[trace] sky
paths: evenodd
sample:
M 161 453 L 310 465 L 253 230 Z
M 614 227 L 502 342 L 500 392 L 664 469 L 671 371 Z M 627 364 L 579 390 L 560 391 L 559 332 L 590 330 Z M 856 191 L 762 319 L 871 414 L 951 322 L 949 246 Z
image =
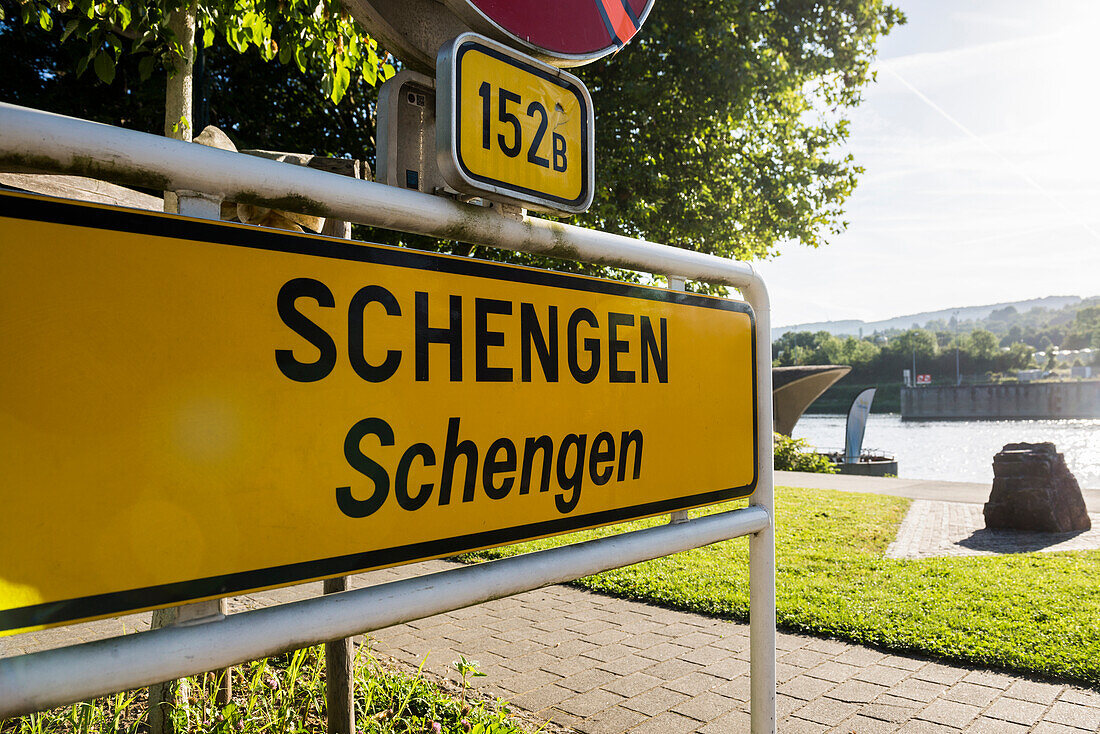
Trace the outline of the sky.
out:
M 772 295 L 772 326 L 841 319 L 875 320 L 924 311 L 1059 295 L 1100 296 L 1100 53 L 1096 49 L 1096 30 L 1100 25 L 1100 0 L 893 0 L 909 19 L 880 43 L 876 64 L 877 80 L 867 91 L 863 104 L 853 112 L 849 150 L 866 170 L 846 206 L 847 230 L 818 250 L 787 242 L 778 257 L 758 265 Z

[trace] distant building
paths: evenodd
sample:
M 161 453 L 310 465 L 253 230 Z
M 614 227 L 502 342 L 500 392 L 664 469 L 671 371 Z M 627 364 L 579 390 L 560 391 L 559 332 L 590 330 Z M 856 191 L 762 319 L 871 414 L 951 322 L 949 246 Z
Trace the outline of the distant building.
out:
M 1022 370 L 1017 373 L 1017 379 L 1021 382 L 1028 382 L 1042 378 L 1044 373 L 1042 370 L 1036 369 L 1030 370 Z
M 1078 365 L 1071 368 L 1071 378 L 1078 378 L 1087 379 L 1092 377 L 1092 366 L 1082 366 Z

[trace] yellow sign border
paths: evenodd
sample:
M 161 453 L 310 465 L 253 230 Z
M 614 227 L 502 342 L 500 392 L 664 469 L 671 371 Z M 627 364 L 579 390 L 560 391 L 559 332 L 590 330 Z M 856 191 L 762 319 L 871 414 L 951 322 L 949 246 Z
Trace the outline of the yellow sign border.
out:
M 0 192 L 0 218 L 50 223 L 151 236 L 150 247 L 156 247 L 156 237 L 339 260 L 466 275 L 601 294 L 607 294 L 743 313 L 751 323 L 752 451 L 752 481 L 746 485 L 715 490 L 653 502 L 423 542 L 277 566 L 0 610 L 0 632 L 57 625 L 309 581 L 438 557 L 713 504 L 751 495 L 757 485 L 760 448 L 757 433 L 759 418 L 755 317 L 750 307 L 742 302 L 596 278 L 381 245 L 377 245 L 113 207 L 70 202 L 33 195 Z

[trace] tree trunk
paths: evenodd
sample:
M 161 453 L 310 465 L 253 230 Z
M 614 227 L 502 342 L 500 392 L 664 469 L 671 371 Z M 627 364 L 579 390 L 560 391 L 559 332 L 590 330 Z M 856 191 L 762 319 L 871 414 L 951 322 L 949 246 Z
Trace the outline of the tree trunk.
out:
M 171 138 L 189 141 L 193 138 L 193 71 L 196 24 L 196 3 L 192 2 L 171 14 L 168 25 L 180 47 L 178 54 L 171 55 L 166 90 L 164 136 Z M 175 213 L 179 210 L 175 193 L 165 191 L 164 208 L 166 212 Z

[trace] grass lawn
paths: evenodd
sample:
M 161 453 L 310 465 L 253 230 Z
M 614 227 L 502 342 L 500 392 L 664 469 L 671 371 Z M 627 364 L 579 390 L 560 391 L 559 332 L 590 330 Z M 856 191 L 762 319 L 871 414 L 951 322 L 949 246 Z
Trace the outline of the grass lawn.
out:
M 878 495 L 777 487 L 777 619 L 783 628 L 964 662 L 1100 684 L 1100 551 L 1023 554 L 997 557 L 968 557 L 905 561 L 888 559 L 883 556 L 909 506 L 909 500 Z M 748 619 L 748 539 L 742 538 L 578 580 L 577 585 L 609 594 L 732 619 Z M 477 559 L 497 558 L 659 524 L 668 521 L 663 517 L 484 551 L 471 557 Z M 692 512 L 694 517 L 745 505 L 743 501 Z

